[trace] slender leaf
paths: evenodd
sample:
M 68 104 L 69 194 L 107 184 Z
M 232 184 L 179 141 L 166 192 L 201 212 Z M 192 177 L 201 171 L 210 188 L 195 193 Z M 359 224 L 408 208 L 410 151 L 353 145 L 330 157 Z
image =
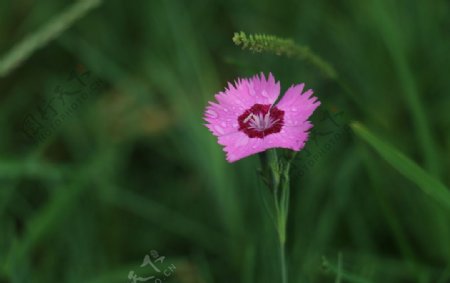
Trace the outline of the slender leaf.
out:
M 357 122 L 353 122 L 351 126 L 355 133 L 364 140 L 378 152 L 383 158 L 403 175 L 418 186 L 423 192 L 427 194 L 438 202 L 450 209 L 450 193 L 447 187 L 438 180 L 433 177 L 414 162 L 406 156 L 389 144 L 383 141 L 372 133 L 361 124 Z

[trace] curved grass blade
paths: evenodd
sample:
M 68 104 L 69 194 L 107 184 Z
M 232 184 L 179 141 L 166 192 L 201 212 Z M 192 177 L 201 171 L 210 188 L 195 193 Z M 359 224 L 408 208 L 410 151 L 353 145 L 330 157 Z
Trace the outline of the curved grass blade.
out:
M 25 38 L 15 46 L 4 57 L 0 59 L 0 77 L 4 77 L 12 71 L 35 52 L 38 49 L 44 46 L 57 37 L 63 32 L 72 26 L 77 20 L 81 18 L 94 8 L 101 4 L 101 0 L 91 0 L 89 1 L 76 1 L 73 5 L 50 21 L 39 30 Z
M 356 134 L 371 146 L 392 166 L 408 179 L 417 185 L 421 190 L 432 198 L 446 207 L 450 210 L 450 192 L 448 188 L 438 180 L 433 177 L 414 162 L 402 153 L 389 144 L 377 137 L 368 130 L 361 124 L 357 122 L 351 123 L 351 127 Z

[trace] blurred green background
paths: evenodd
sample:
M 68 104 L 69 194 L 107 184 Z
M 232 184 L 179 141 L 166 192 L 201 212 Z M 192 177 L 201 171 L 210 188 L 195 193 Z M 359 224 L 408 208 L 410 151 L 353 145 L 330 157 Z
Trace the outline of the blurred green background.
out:
M 274 229 L 260 201 L 265 187 L 258 179 L 256 156 L 228 165 L 221 147 L 203 125 L 203 112 L 208 100 L 234 78 L 272 72 L 285 90 L 293 83 L 306 82 L 323 103 L 312 119 L 317 130 L 293 168 L 287 250 L 290 282 L 450 282 L 450 210 L 448 204 L 450 153 L 450 2 L 442 0 L 242 1 L 169 0 L 135 1 L 1 0 L 0 11 L 0 282 L 133 282 L 133 274 L 148 282 L 209 282 L 279 282 L 278 254 Z M 307 46 L 336 69 L 339 81 L 327 79 L 310 63 L 269 54 L 253 54 L 236 47 L 231 40 L 234 32 L 242 30 L 251 33 L 266 33 L 294 39 L 298 44 Z M 358 121 L 396 152 L 386 157 L 379 154 L 385 147 L 375 148 L 346 127 L 349 121 Z M 397 150 L 423 169 L 413 167 L 401 158 L 389 163 L 384 160 L 397 157 Z M 159 271 L 142 263 L 148 254 Z M 440 187 L 441 192 L 433 198 L 424 193 Z

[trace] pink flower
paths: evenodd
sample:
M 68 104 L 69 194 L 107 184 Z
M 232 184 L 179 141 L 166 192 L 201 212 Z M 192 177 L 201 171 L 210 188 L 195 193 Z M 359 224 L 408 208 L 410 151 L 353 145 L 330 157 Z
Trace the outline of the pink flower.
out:
M 207 106 L 204 119 L 208 122 L 206 126 L 218 139 L 218 143 L 224 146 L 224 150 L 227 154 L 227 161 L 233 162 L 253 154 L 259 153 L 271 148 L 285 148 L 298 151 L 303 148 L 308 138 L 308 131 L 312 126 L 308 119 L 320 104 L 316 97 L 312 96 L 313 92 L 311 88 L 303 93 L 304 84 L 294 85 L 289 88 L 279 102 L 275 104 L 280 94 L 280 83 L 276 81 L 270 72 L 268 79 L 261 72 L 261 76 L 256 75 L 248 79 L 238 79 L 234 85 L 228 82 L 228 89 L 215 95 L 218 103 L 212 102 Z

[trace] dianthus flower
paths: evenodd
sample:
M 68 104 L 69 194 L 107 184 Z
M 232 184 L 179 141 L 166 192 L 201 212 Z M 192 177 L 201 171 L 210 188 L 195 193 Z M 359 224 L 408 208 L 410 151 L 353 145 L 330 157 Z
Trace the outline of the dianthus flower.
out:
M 266 80 L 262 72 L 260 76 L 256 75 L 247 79 L 238 79 L 234 85 L 228 82 L 228 89 L 215 95 L 218 103 L 210 102 L 206 109 L 204 118 L 207 122 L 206 126 L 218 139 L 218 143 L 223 145 L 229 162 L 233 162 L 248 156 L 273 148 L 285 148 L 298 151 L 303 148 L 308 138 L 308 131 L 312 126 L 308 119 L 320 104 L 316 97 L 312 96 L 313 92 L 311 88 L 303 93 L 304 84 L 293 85 L 288 89 L 283 97 L 277 102 L 280 92 L 280 83 L 276 81 L 271 73 Z

